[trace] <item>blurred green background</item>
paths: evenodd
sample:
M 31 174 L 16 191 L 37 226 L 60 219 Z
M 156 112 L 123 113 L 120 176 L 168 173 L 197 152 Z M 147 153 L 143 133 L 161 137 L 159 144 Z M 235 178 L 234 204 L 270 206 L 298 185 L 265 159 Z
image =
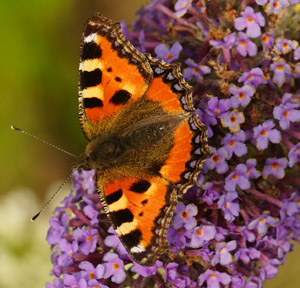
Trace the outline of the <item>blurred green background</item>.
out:
M 30 219 L 70 173 L 75 160 L 50 147 L 10 129 L 10 125 L 15 125 L 77 155 L 84 151 L 86 142 L 81 132 L 78 121 L 77 83 L 78 79 L 79 49 L 81 34 L 84 23 L 92 13 L 97 11 L 116 21 L 123 19 L 128 23 L 134 19 L 136 11 L 141 4 L 148 3 L 144 0 L 133 0 L 129 1 L 119 0 L 102 1 L 90 0 L 83 1 L 75 0 L 54 0 L 8 1 L 0 0 L 1 63 L 0 74 L 1 89 L 0 108 L 1 147 L 0 152 L 1 165 L 0 198 L 0 288 L 31 287 L 44 287 L 46 281 L 50 279 L 49 272 L 51 268 L 49 247 L 45 239 L 51 212 L 65 196 L 67 188 L 63 189 L 37 221 L 32 224 Z M 281 270 L 278 277 L 268 283 L 265 287 L 300 287 L 300 281 L 298 277 L 300 270 L 299 256 L 300 250 L 298 245 L 295 253 L 289 255 L 287 264 Z

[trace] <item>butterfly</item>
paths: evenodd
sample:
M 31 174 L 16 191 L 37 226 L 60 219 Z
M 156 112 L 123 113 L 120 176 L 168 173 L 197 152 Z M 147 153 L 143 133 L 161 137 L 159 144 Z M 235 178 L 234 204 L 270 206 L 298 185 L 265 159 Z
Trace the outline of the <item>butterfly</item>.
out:
M 120 24 L 112 21 L 96 12 L 86 23 L 82 36 L 79 73 L 79 118 L 82 131 L 88 142 L 85 152 L 81 156 L 83 169 L 96 169 L 96 184 L 100 199 L 114 229 L 132 259 L 142 265 L 151 266 L 168 247 L 166 233 L 173 215 L 177 200 L 187 189 L 193 185 L 209 152 L 207 141 L 206 128 L 194 112 L 192 97 L 192 88 L 184 81 L 179 64 L 169 64 L 154 58 L 149 54 L 144 54 L 137 51 L 121 32 Z

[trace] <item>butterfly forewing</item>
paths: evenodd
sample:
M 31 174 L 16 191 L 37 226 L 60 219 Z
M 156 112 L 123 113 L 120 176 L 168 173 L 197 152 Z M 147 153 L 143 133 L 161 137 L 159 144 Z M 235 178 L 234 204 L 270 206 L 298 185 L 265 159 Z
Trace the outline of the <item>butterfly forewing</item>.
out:
M 99 123 L 106 117 L 116 114 L 121 108 L 135 100 L 145 93 L 152 80 L 152 70 L 144 55 L 135 50 L 131 43 L 127 41 L 121 32 L 120 25 L 104 17 L 100 14 L 96 12 L 87 22 L 84 29 L 81 46 L 81 54 L 79 74 L 79 111 L 81 127 L 88 140 L 97 135 Z

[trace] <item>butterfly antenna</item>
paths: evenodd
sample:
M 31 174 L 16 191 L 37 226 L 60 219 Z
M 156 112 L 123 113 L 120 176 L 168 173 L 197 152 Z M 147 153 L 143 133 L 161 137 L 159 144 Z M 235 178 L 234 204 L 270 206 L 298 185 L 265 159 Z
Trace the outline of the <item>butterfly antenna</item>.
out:
M 38 137 L 23 130 L 19 128 L 12 125 L 11 128 L 12 130 L 20 132 L 33 138 L 50 146 L 70 156 L 77 158 L 79 158 L 79 157 L 59 147 L 55 145 L 50 143 L 43 139 Z
M 31 222 L 34 222 L 39 216 L 47 207 L 57 194 L 62 188 L 71 178 L 73 175 L 73 171 L 59 187 L 47 202 L 40 210 L 40 211 L 31 218 Z

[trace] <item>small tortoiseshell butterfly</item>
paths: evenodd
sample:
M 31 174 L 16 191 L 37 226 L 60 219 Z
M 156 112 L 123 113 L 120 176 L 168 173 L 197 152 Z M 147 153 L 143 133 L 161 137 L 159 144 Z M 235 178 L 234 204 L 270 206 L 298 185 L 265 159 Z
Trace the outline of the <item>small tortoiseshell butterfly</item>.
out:
M 203 163 L 209 154 L 206 137 L 206 129 L 193 112 L 192 89 L 184 80 L 178 64 L 169 64 L 137 51 L 121 32 L 120 25 L 96 13 L 86 23 L 82 37 L 79 82 L 79 117 L 82 131 L 89 142 L 82 157 L 83 162 L 82 169 L 96 169 L 96 186 L 102 203 L 111 223 L 120 239 L 133 259 L 142 265 L 151 266 L 167 247 L 166 232 L 168 228 L 179 196 L 193 185 Z

